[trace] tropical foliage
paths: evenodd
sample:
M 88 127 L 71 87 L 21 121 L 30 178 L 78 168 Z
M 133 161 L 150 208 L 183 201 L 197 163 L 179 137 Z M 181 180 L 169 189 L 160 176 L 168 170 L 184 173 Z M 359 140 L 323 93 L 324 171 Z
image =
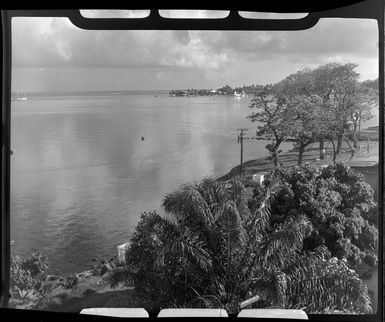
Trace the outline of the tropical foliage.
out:
M 321 173 L 317 173 L 313 167 L 307 166 L 286 169 L 282 168 L 274 170 L 274 174 L 282 179 L 282 188 L 276 196 L 276 201 L 272 206 L 272 217 L 271 224 L 275 226 L 283 223 L 292 216 L 305 215 L 312 225 L 312 231 L 304 240 L 304 249 L 312 250 L 320 246 L 326 246 L 332 255 L 340 259 L 346 258 L 350 267 L 355 267 L 363 261 L 372 266 L 377 262 L 378 231 L 376 227 L 374 218 L 378 216 L 373 196 L 373 189 L 364 180 L 362 174 L 354 171 L 342 162 L 326 167 Z
M 115 272 L 110 279 L 113 286 L 122 281 L 135 284 L 136 291 L 144 306 L 152 312 L 166 307 L 223 307 L 231 314 L 237 313 L 241 302 L 253 296 L 259 296 L 258 307 L 303 308 L 309 312 L 326 312 L 329 308 L 365 313 L 370 311 L 370 299 L 365 285 L 348 265 L 343 257 L 339 258 L 333 257 L 325 244 L 304 249 L 304 242 L 310 238 L 315 229 L 312 219 L 303 211 L 288 212 L 279 222 L 275 217 L 276 206 L 281 200 L 288 184 L 280 178 L 280 173 L 273 171 L 266 186 L 261 187 L 242 178 L 223 182 L 208 178 L 197 183 L 184 185 L 176 191 L 165 196 L 162 204 L 167 216 L 161 216 L 155 212 L 144 213 L 131 240 L 131 245 L 126 254 L 126 265 Z M 325 170 L 324 177 L 329 173 Z
M 11 263 L 10 270 L 11 282 L 10 295 L 11 293 L 10 305 L 18 308 L 31 309 L 37 308 L 42 302 L 46 292 L 44 281 L 45 275 L 44 275 L 48 268 L 48 261 L 46 256 L 40 252 L 34 252 L 28 258 L 24 259 L 16 255 L 11 257 Z

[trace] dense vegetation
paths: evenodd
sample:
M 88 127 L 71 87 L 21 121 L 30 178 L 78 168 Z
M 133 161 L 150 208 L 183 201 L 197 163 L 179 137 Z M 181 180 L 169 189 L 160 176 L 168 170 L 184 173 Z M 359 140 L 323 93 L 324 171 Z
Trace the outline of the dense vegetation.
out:
M 368 223 L 369 210 L 373 207 L 372 192 L 360 176 L 341 163 L 325 168 L 319 176 L 313 168 L 303 166 L 295 170 L 281 170 L 271 172 L 266 185 L 260 186 L 243 178 L 222 182 L 207 178 L 195 184 L 187 184 L 164 198 L 163 203 L 167 218 L 154 212 L 144 213 L 131 240 L 131 245 L 126 255 L 126 265 L 113 274 L 111 280 L 112 286 L 122 281 L 135 284 L 136 291 L 144 307 L 152 312 L 167 307 L 222 307 L 235 315 L 241 302 L 252 296 L 258 296 L 259 300 L 256 305 L 260 307 L 303 308 L 309 313 L 337 310 L 346 312 L 365 313 L 370 312 L 370 299 L 365 285 L 352 268 L 362 259 L 374 265 L 376 258 L 376 229 Z
M 80 309 L 84 303 L 91 303 L 92 299 L 87 298 L 96 291 L 105 289 L 109 285 L 108 278 L 112 270 L 116 268 L 119 264 L 113 257 L 109 261 L 103 260 L 99 263 L 95 263 L 91 269 L 75 274 L 64 274 L 56 275 L 49 271 L 49 265 L 47 257 L 41 252 L 37 251 L 25 258 L 15 255 L 11 255 L 10 278 L 11 276 L 10 298 L 9 305 L 11 308 L 56 311 L 61 310 L 65 307 L 74 308 L 76 313 L 78 307 Z M 132 303 L 135 299 L 130 299 L 124 303 Z M 98 298 L 94 298 L 93 301 L 98 300 Z M 115 300 L 111 299 L 112 303 Z
M 310 235 L 304 239 L 304 249 L 312 251 L 320 246 L 326 246 L 332 255 L 340 259 L 346 259 L 349 266 L 354 268 L 363 262 L 371 266 L 377 263 L 378 228 L 376 219 L 378 216 L 376 204 L 373 196 L 375 191 L 365 182 L 362 174 L 354 171 L 348 166 L 343 163 L 337 163 L 326 168 L 319 175 L 311 166 L 302 166 L 299 171 L 298 168 L 278 168 L 273 171 L 273 176 L 279 176 L 282 186 L 271 208 L 272 217 L 270 223 L 274 226 L 282 224 L 291 216 L 305 215 L 310 221 L 312 225 L 312 230 Z
M 10 274 L 11 280 L 11 287 L 10 291 L 11 299 L 10 304 L 15 307 L 27 309 L 33 309 L 40 306 L 45 296 L 46 290 L 44 281 L 45 279 L 45 274 L 48 268 L 48 261 L 46 256 L 40 252 L 33 252 L 28 258 L 24 259 L 16 255 L 11 258 Z

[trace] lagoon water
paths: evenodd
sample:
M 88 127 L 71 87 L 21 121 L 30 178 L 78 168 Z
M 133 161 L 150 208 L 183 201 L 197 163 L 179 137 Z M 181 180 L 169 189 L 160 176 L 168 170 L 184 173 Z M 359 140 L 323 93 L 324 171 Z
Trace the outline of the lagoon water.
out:
M 40 250 L 47 254 L 52 271 L 70 273 L 87 269 L 94 259 L 108 259 L 117 254 L 116 246 L 128 240 L 134 230 L 142 212 L 156 210 L 163 214 L 160 204 L 164 195 L 178 188 L 181 184 L 199 179 L 205 176 L 220 177 L 240 162 L 240 146 L 237 142 L 237 128 L 246 127 L 251 135 L 255 133 L 256 124 L 244 118 L 252 111 L 248 107 L 251 97 L 239 99 L 232 97 L 170 97 L 166 94 L 141 93 L 128 95 L 70 96 L 35 96 L 26 101 L 12 101 L 12 129 L 11 144 L 13 152 L 11 166 L 11 236 L 13 253 L 26 256 L 34 250 Z M 244 161 L 265 155 L 264 141 L 244 140 Z

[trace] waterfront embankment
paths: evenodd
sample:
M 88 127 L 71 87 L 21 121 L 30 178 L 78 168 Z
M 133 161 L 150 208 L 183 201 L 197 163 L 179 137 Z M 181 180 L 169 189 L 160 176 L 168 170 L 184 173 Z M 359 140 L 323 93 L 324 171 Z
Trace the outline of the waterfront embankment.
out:
M 371 127 L 361 131 L 361 139 L 358 143 L 359 148 L 355 151 L 353 157 L 352 155 L 350 146 L 345 142 L 342 144 L 341 153 L 337 154 L 335 161 L 338 162 L 345 162 L 345 163 L 357 166 L 360 164 L 363 166 L 373 165 L 378 163 L 379 143 L 379 127 Z M 333 163 L 333 149 L 331 144 L 325 143 L 325 154 L 324 159 L 320 159 L 320 153 L 318 143 L 314 143 L 309 145 L 303 156 L 303 164 L 312 164 L 315 166 L 321 166 Z M 251 175 L 262 172 L 268 172 L 274 168 L 274 162 L 267 156 L 264 156 L 243 162 L 242 169 L 242 175 Z M 298 165 L 298 151 L 293 149 L 281 153 L 279 160 L 283 167 L 292 167 Z M 240 164 L 234 167 L 226 174 L 217 178 L 220 181 L 229 179 L 240 175 Z

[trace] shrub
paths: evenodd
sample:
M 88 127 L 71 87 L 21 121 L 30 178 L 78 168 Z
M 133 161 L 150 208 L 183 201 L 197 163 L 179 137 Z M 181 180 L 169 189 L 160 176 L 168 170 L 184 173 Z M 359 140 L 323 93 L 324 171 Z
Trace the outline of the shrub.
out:
M 46 256 L 39 252 L 35 252 L 26 259 L 23 259 L 16 255 L 11 257 L 10 276 L 11 280 L 10 291 L 11 296 L 10 305 L 18 308 L 29 309 L 34 309 L 38 307 L 43 299 L 47 289 L 47 286 L 44 282 L 44 275 L 48 267 L 48 262 Z

